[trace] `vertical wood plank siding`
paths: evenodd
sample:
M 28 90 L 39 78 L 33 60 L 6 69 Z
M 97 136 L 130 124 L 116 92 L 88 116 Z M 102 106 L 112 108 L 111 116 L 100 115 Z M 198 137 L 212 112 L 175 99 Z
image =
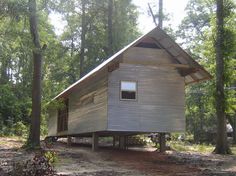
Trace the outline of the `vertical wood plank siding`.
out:
M 176 70 L 168 68 L 136 65 L 126 64 L 120 64 L 120 68 L 110 73 L 108 79 L 108 130 L 121 131 L 157 132 L 164 132 L 185 131 L 184 103 L 184 78 L 180 76 Z M 122 80 L 137 81 L 137 85 L 138 89 L 137 94 L 137 101 L 120 101 L 120 81 Z

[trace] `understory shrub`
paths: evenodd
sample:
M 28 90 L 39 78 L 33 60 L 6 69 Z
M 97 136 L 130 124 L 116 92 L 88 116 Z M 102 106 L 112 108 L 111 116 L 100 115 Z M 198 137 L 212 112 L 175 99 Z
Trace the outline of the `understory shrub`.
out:
M 57 155 L 55 151 L 46 151 L 44 154 L 44 155 L 47 159 L 50 164 L 52 164 L 58 161 L 58 159 Z
M 28 128 L 23 122 L 19 121 L 20 122 L 17 122 L 13 125 L 14 133 L 16 136 L 27 137 L 28 133 Z
M 31 159 L 23 162 L 21 161 L 14 163 L 13 167 L 12 176 L 55 176 L 56 174 L 52 166 L 48 160 L 45 156 L 41 154 L 37 154 Z

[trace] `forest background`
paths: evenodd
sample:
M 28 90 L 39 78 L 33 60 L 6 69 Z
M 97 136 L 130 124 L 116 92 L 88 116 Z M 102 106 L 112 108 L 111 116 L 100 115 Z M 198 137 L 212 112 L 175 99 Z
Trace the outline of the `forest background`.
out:
M 38 25 L 41 45 L 46 47 L 43 53 L 42 78 L 42 104 L 41 127 L 41 136 L 47 135 L 47 110 L 48 102 L 60 92 L 83 76 L 105 60 L 110 56 L 131 42 L 142 34 L 138 26 L 139 12 L 138 7 L 130 0 L 80 0 L 82 1 L 74 0 L 67 1 L 61 0 L 39 0 L 37 5 Z M 16 0 L 6 1 L 4 0 L 0 2 L 0 135 L 4 136 L 15 135 L 27 137 L 29 128 L 32 108 L 32 104 L 31 100 L 33 64 L 32 55 L 33 44 L 31 39 L 26 0 Z M 215 56 L 216 24 L 216 13 L 215 15 L 216 4 L 214 0 L 189 0 L 185 10 L 185 16 L 179 26 L 173 28 L 169 14 L 164 13 L 164 30 L 184 48 L 201 64 L 214 76 L 216 71 Z M 186 135 L 191 136 L 191 142 L 200 143 L 214 143 L 214 137 L 216 133 L 217 125 L 215 102 L 215 77 L 214 79 L 195 85 L 190 85 L 186 87 L 186 116 L 187 120 L 186 131 Z M 224 84 L 226 115 L 227 123 L 231 125 L 233 132 L 233 142 L 236 143 L 236 98 L 235 94 L 236 86 L 236 12 L 236 3 L 232 0 L 226 0 L 224 8 L 225 12 L 224 17 L 224 52 L 223 52 L 225 64 L 224 69 Z M 56 32 L 55 26 L 53 26 L 51 16 L 54 14 L 59 14 L 65 24 L 60 34 Z M 158 17 L 157 8 L 154 2 L 151 4 L 155 17 Z M 147 14 L 152 18 L 147 7 Z

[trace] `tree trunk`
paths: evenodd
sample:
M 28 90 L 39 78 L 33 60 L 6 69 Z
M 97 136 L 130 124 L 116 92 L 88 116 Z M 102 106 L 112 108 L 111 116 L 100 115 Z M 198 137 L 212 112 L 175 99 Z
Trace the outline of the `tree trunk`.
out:
M 77 81 L 76 77 L 76 73 L 75 75 L 77 69 L 75 68 L 77 64 L 74 64 L 75 60 L 74 59 L 74 55 L 75 47 L 74 42 L 74 38 L 72 35 L 71 40 L 71 50 L 70 54 L 71 60 L 70 65 L 69 65 L 71 69 L 69 69 L 68 73 L 69 79 L 70 77 L 69 82 L 69 84 L 72 84 L 76 82 Z
M 233 144 L 236 144 L 236 115 L 235 114 L 232 116 L 226 114 L 226 118 L 231 126 L 232 126 L 233 131 L 232 134 L 233 140 Z
M 33 72 L 32 93 L 32 108 L 30 132 L 29 134 L 28 143 L 32 148 L 35 148 L 40 147 L 40 126 L 41 106 L 41 79 L 42 75 L 41 71 L 42 65 L 42 53 L 40 44 L 39 39 L 38 29 L 37 25 L 38 25 L 36 13 L 36 0 L 30 0 L 28 1 L 29 9 L 29 19 L 31 36 L 33 41 Z
M 233 120 L 231 121 L 233 121 L 232 125 L 233 131 L 233 144 L 236 144 L 236 109 L 234 109 L 234 113 L 232 118 Z M 236 82 L 235 82 L 232 87 L 236 88 L 234 87 L 236 87 Z M 235 97 L 236 99 L 236 96 Z
M 217 135 L 216 148 L 215 148 L 214 152 L 218 154 L 226 154 L 230 153 L 230 150 L 227 141 L 226 122 L 225 109 L 225 105 L 224 84 L 224 69 L 223 48 L 223 29 L 224 25 L 223 10 L 223 0 L 217 0 L 217 4 L 216 15 L 217 16 L 216 21 L 217 25 L 216 38 L 216 43 L 215 47 L 216 53 L 216 99 L 215 97 L 216 102 L 216 106 L 217 124 Z
M 109 0 L 108 5 L 108 56 L 111 56 L 113 53 L 113 40 L 112 31 L 113 25 L 112 21 L 113 17 L 113 0 Z
M 2 58 L 2 61 L 0 62 L 1 64 L 1 68 L 0 66 L 1 71 L 0 82 L 0 84 L 6 84 L 9 80 L 9 76 L 7 71 L 8 65 L 7 61 L 6 60 Z
M 81 37 L 81 42 L 80 57 L 80 78 L 82 78 L 84 74 L 84 65 L 85 49 L 85 35 L 86 31 L 85 27 L 86 29 L 85 9 L 86 0 L 82 0 L 81 2 L 82 4 L 82 22 Z
M 153 21 L 156 26 L 158 26 L 157 21 L 156 23 L 156 18 L 149 3 L 148 4 L 149 10 L 151 14 Z
M 163 0 L 159 0 L 159 13 L 158 17 L 159 17 L 158 21 L 158 25 L 162 30 L 163 26 Z
M 232 124 L 233 132 L 233 144 L 236 144 L 236 114 L 234 114 L 233 119 L 233 126 Z

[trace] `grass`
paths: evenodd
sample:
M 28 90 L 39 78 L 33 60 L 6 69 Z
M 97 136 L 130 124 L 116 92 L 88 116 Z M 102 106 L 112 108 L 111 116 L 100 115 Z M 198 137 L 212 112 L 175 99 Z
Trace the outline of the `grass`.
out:
M 186 142 L 174 141 L 170 141 L 169 144 L 171 147 L 173 149 L 180 152 L 195 152 L 206 153 L 210 153 L 214 150 L 215 146 L 214 145 L 206 144 L 191 144 Z M 236 145 L 234 145 L 230 147 L 232 152 L 232 154 L 236 155 Z
M 233 145 L 231 148 L 232 153 L 235 155 L 236 155 L 236 145 Z
M 208 153 L 212 152 L 214 150 L 214 146 L 210 145 L 202 144 L 193 144 L 177 141 L 171 141 L 170 144 L 171 148 L 177 151 L 184 152 L 182 151 L 189 152 L 193 152 Z

